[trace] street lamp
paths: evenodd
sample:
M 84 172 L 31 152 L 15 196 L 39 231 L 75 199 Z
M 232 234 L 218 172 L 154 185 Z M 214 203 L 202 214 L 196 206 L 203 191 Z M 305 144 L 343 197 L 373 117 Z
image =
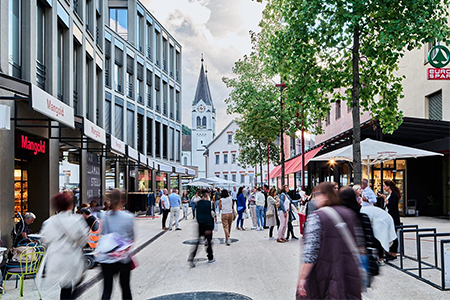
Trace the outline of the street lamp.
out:
M 280 137 L 281 157 L 282 162 L 281 169 L 281 186 L 284 186 L 285 181 L 285 160 L 284 149 L 284 145 L 283 132 L 284 134 L 283 125 L 283 120 L 281 116 L 280 117 Z M 285 84 L 281 82 L 280 84 L 276 84 L 275 86 L 280 88 L 280 107 L 282 111 L 283 109 L 283 100 L 282 93 L 284 89 L 286 86 Z

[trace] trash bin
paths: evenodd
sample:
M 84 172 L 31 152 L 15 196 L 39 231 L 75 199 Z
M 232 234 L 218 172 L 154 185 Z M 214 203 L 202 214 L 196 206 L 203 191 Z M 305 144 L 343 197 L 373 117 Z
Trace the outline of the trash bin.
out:
M 407 200 L 406 213 L 407 216 L 416 216 L 417 208 L 417 201 L 414 199 L 409 199 L 411 200 Z

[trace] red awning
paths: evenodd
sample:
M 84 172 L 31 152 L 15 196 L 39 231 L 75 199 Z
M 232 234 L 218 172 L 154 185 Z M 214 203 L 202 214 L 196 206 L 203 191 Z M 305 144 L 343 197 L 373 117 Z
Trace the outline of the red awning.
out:
M 301 165 L 302 159 L 301 155 L 295 158 L 285 162 L 285 174 L 290 174 L 295 173 L 301 171 Z M 309 160 L 313 158 L 323 147 L 324 146 L 321 146 L 317 148 L 309 151 L 305 153 L 305 166 L 308 164 Z M 276 178 L 281 176 L 281 165 L 277 165 L 270 173 L 270 178 Z M 267 177 L 264 179 L 267 180 Z
M 296 173 L 300 171 L 301 171 L 302 157 L 301 155 L 291 160 L 294 161 L 294 162 L 289 169 L 286 169 L 286 174 Z M 305 166 L 309 163 L 310 159 L 311 159 L 324 147 L 322 146 L 312 150 L 305 153 Z

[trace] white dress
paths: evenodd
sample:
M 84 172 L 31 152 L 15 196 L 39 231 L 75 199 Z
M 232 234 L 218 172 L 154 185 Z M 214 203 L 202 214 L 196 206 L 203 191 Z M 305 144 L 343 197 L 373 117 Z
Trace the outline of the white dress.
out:
M 80 282 L 85 268 L 85 261 L 83 257 L 82 249 L 88 241 L 89 229 L 86 222 L 81 216 L 65 211 L 51 217 L 44 222 L 41 230 L 42 242 L 47 247 L 47 251 L 38 274 L 38 280 L 40 285 L 53 286 L 58 285 L 63 288 L 74 287 Z M 45 265 L 45 278 L 41 277 Z

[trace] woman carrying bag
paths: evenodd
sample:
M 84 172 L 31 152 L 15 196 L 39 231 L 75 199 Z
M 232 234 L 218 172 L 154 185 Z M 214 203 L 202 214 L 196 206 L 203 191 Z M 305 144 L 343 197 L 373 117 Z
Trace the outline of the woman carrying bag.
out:
M 132 299 L 130 284 L 130 272 L 134 265 L 131 256 L 131 250 L 134 240 L 134 215 L 121 210 L 123 206 L 122 194 L 117 188 L 111 192 L 111 210 L 100 215 L 102 222 L 102 233 L 97 250 L 99 251 L 97 261 L 101 264 L 104 281 L 103 293 L 101 299 L 110 299 L 113 286 L 114 275 L 119 274 L 121 288 L 122 290 L 122 299 Z
M 273 234 L 273 230 L 275 226 L 279 227 L 279 221 L 277 215 L 277 210 L 275 197 L 276 193 L 276 189 L 272 187 L 269 191 L 268 196 L 267 203 L 268 201 L 267 208 L 267 214 L 266 212 L 267 220 L 266 225 L 269 226 L 269 238 L 270 240 L 274 240 Z

